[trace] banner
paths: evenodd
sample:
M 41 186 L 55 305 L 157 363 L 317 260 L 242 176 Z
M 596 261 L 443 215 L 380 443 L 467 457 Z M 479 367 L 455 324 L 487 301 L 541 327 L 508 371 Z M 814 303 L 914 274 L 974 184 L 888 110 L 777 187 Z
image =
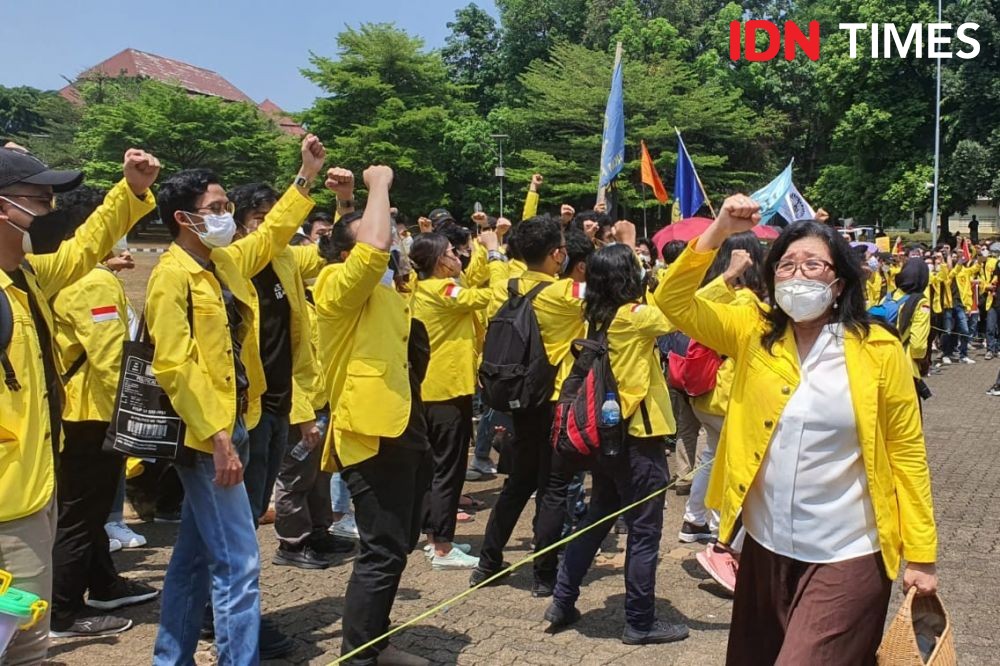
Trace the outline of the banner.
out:
M 623 100 L 622 51 L 622 44 L 618 42 L 610 92 L 607 103 L 604 122 L 599 185 L 599 200 L 603 199 L 603 191 L 620 172 L 624 164 L 624 123 Z

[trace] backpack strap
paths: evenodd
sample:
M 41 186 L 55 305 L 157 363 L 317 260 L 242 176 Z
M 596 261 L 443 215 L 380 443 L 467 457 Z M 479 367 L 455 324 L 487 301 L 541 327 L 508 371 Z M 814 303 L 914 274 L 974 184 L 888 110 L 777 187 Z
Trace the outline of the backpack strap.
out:
M 5 384 L 10 391 L 19 391 L 21 386 L 17 379 L 16 373 L 8 357 L 7 351 L 13 336 L 13 313 L 11 303 L 5 291 L 0 290 L 0 365 L 3 371 Z
M 543 290 L 553 283 L 547 282 L 540 282 L 525 295 L 525 296 L 529 301 L 533 301 Z
M 647 436 L 652 436 L 652 427 L 650 418 L 645 399 L 643 399 L 640 403 L 639 407 L 645 432 Z
M 63 384 L 67 383 L 80 369 L 87 360 L 89 358 L 85 350 L 71 365 L 61 377 Z

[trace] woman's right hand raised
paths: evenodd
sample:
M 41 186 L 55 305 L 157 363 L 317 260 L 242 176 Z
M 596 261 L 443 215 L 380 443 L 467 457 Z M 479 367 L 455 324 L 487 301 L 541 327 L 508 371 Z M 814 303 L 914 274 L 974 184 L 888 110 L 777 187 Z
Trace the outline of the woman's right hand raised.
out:
M 721 246 L 725 239 L 732 235 L 752 229 L 761 219 L 759 204 L 743 194 L 736 194 L 727 198 L 723 204 L 714 222 L 699 239 L 697 249 L 702 252 L 715 250 Z

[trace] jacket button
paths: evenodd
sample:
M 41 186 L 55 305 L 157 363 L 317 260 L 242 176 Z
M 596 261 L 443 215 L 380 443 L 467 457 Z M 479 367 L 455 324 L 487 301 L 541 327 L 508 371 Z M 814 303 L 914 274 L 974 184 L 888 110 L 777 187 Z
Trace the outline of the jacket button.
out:
M 403 335 L 402 340 L 403 342 L 407 342 L 408 340 L 408 336 Z
M 231 381 L 231 377 L 227 375 L 226 380 L 227 383 Z
M 764 427 L 768 429 L 772 428 L 774 424 L 772 420 L 765 420 L 764 423 Z
M 739 484 L 738 488 L 741 493 L 744 493 L 746 490 L 746 488 L 744 484 Z
M 787 386 L 783 386 L 781 390 L 782 394 L 787 395 L 789 395 L 791 391 L 790 392 L 790 387 L 786 385 Z
M 755 460 L 760 461 L 761 457 L 760 453 L 758 452 L 754 452 L 754 456 Z

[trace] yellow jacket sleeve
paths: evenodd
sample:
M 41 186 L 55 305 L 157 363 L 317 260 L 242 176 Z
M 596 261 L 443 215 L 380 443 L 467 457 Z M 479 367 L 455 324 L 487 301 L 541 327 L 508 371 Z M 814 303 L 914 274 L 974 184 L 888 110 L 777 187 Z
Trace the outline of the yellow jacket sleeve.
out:
M 54 254 L 31 255 L 27 257 L 37 277 L 37 281 L 47 299 L 51 299 L 58 291 L 84 276 L 108 255 L 115 243 L 124 236 L 133 225 L 155 208 L 155 201 L 152 194 L 147 191 L 142 198 L 137 198 L 123 178 L 109 191 L 103 202 L 74 234 L 72 238 L 62 243 Z
M 242 275 L 249 279 L 261 272 L 272 260 L 276 254 L 285 248 L 305 218 L 312 209 L 314 203 L 312 199 L 301 194 L 296 187 L 290 186 L 266 216 L 264 221 L 257 230 L 227 247 L 214 250 L 212 254 L 221 253 L 228 255 L 238 267 Z
M 335 270 L 324 270 L 321 274 L 313 293 L 317 312 L 326 316 L 339 317 L 361 309 L 379 283 L 388 268 L 389 254 L 364 243 L 358 243 L 346 261 Z
M 317 246 L 313 245 L 303 245 L 301 246 L 290 246 L 290 250 L 295 260 L 296 265 L 303 281 L 313 280 L 318 277 L 319 273 L 328 264 L 320 254 Z
M 538 193 L 529 189 L 525 200 L 521 220 L 526 220 L 536 216 L 540 197 Z
M 669 268 L 654 296 L 655 303 L 673 324 L 687 335 L 723 355 L 738 357 L 744 348 L 747 338 L 756 327 L 752 325 L 759 315 L 750 304 L 721 304 L 696 296 L 700 286 L 717 252 L 700 252 L 695 249 L 697 241 L 696 238 Z
M 484 310 L 491 303 L 494 288 L 505 281 L 507 273 L 506 266 L 503 262 L 495 261 L 490 263 L 488 267 L 490 282 L 488 286 L 479 288 L 463 287 L 454 284 L 446 286 L 434 295 L 434 300 L 437 306 L 443 310 L 455 313 Z
M 215 433 L 231 428 L 230 409 L 219 400 L 217 391 L 211 379 L 196 361 L 198 352 L 188 318 L 188 303 L 190 288 L 186 271 L 174 268 L 159 271 L 149 280 L 146 304 L 146 321 L 154 347 L 153 372 L 159 384 L 169 397 L 172 405 L 188 429 L 198 441 L 208 441 Z
M 463 275 L 465 284 L 470 287 L 480 287 L 487 283 L 490 277 L 490 272 L 488 266 L 488 252 L 485 247 L 477 241 L 474 241 L 472 255 L 468 266 Z
M 885 408 L 887 415 L 886 448 L 899 508 L 899 526 L 903 548 L 902 557 L 909 561 L 920 563 L 932 563 L 936 561 L 937 540 L 931 493 L 931 485 L 920 413 L 914 406 L 915 395 L 909 359 L 903 354 L 893 354 L 886 373 Z

